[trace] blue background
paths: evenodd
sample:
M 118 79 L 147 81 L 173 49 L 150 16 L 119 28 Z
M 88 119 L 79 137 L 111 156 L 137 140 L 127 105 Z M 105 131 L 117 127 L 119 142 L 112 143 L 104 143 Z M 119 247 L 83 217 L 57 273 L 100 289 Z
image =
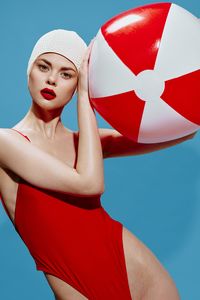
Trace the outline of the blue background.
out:
M 107 159 L 105 163 L 106 190 L 102 198 L 102 204 L 112 217 L 120 221 L 152 250 L 174 279 L 183 300 L 200 300 L 200 294 L 200 200 L 200 138 L 199 133 L 193 139 L 173 147 L 146 155 Z M 65 1 L 40 0 L 28 1 L 10 1 L 1 2 L 0 17 L 0 24 L 1 50 L 0 61 L 1 69 L 0 73 L 1 93 L 0 127 L 12 127 L 25 115 L 31 103 L 31 99 L 27 87 L 26 70 L 29 57 L 33 47 L 38 38 L 48 31 L 58 28 L 62 28 L 76 31 L 84 38 L 87 43 L 95 36 L 100 26 L 114 15 L 131 8 L 142 5 L 151 1 L 106 0 L 96 1 Z M 0 205 L 0 299 L 7 300 L 34 300 L 38 299 L 49 300 L 54 298 L 42 272 L 36 272 L 34 262 L 25 246 L 15 231 L 10 221 Z M 62 119 L 65 126 L 77 130 L 76 101 L 75 97 L 64 110 Z M 200 1 L 174 1 L 200 18 Z M 97 115 L 99 127 L 110 127 L 101 117 Z

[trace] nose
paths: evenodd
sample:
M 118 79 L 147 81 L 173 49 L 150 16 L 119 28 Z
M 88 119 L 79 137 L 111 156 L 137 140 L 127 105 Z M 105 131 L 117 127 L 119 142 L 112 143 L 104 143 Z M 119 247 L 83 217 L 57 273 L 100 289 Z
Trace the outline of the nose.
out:
M 56 79 L 56 75 L 50 74 L 47 79 L 47 83 L 51 85 L 56 86 L 57 84 Z

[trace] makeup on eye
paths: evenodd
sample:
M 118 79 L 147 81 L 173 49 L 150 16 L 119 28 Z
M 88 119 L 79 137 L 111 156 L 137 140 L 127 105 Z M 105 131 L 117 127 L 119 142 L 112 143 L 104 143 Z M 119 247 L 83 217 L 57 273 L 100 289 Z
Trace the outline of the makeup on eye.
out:
M 39 70 L 40 69 L 45 70 L 49 68 L 43 64 L 38 63 Z M 67 75 L 63 77 L 67 78 L 71 78 L 73 75 L 69 73 L 65 72 L 61 73 Z M 73 70 L 71 68 L 66 68 L 64 69 L 68 69 Z M 62 67 L 61 69 L 63 69 Z
M 66 66 L 64 66 L 59 69 L 63 71 L 65 70 L 69 71 L 68 70 L 75 72 L 77 71 L 73 68 L 68 66 L 69 67 Z M 37 61 L 39 62 L 40 61 L 44 62 L 51 67 L 52 67 L 52 66 L 51 62 L 46 59 L 41 58 Z
M 72 74 L 64 72 L 63 74 L 64 74 L 68 75 L 63 77 L 67 78 L 71 78 L 72 76 Z
M 38 67 L 41 68 L 47 68 L 47 66 L 40 64 L 38 64 Z

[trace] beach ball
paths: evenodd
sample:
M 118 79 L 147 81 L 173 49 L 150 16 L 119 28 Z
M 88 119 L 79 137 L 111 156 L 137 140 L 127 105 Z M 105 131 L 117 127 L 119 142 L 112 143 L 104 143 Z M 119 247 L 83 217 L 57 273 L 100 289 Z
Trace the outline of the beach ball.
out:
M 92 106 L 111 126 L 123 135 L 139 143 L 154 143 L 167 141 L 188 135 L 198 130 L 200 126 L 200 23 L 198 18 L 183 8 L 175 4 L 166 2 L 146 5 L 128 10 L 112 18 L 99 29 L 92 47 L 89 64 L 89 95 Z

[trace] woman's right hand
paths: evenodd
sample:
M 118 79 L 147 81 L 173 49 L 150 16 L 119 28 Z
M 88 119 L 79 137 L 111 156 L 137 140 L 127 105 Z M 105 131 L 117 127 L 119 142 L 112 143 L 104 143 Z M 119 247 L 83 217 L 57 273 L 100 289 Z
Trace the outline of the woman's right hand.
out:
M 93 39 L 92 39 L 87 49 L 82 61 L 79 71 L 78 88 L 78 95 L 88 95 L 88 65 L 91 51 L 93 43 L 95 38 Z

